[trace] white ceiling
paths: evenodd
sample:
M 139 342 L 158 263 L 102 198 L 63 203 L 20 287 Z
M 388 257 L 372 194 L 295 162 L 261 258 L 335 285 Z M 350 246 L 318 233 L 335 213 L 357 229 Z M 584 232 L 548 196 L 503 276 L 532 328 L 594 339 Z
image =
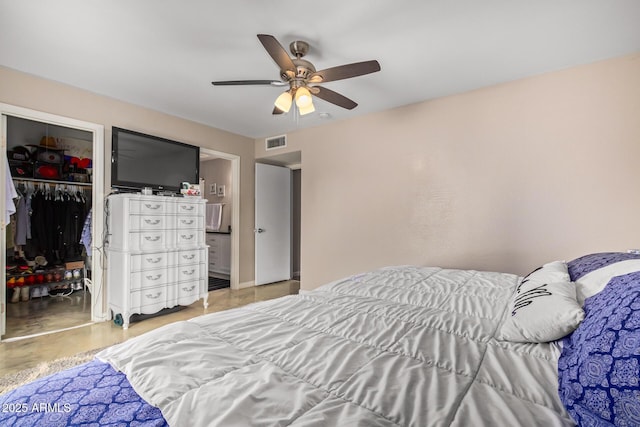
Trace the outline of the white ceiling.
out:
M 325 0 L 319 3 L 284 0 L 18 0 L 0 0 L 0 64 L 11 68 L 257 139 L 326 123 L 577 65 L 640 51 L 640 0 L 450 0 Z M 272 117 L 273 102 L 284 88 L 264 86 L 212 87 L 211 80 L 278 79 L 279 69 L 255 36 L 259 33 L 274 35 L 287 50 L 290 41 L 303 40 L 312 44 L 307 58 L 319 69 L 377 58 L 382 67 L 379 73 L 324 84 L 360 104 L 351 112 L 315 98 L 316 112 L 303 118 L 291 113 Z M 329 119 L 320 118 L 320 111 L 331 114 Z

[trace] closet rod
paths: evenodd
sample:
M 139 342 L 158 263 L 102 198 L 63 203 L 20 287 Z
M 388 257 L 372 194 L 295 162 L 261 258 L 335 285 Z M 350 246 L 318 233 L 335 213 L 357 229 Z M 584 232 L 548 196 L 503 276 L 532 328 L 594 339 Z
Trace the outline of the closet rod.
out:
M 92 183 L 73 182 L 73 181 L 46 180 L 31 178 L 20 178 L 14 177 L 13 180 L 15 182 L 21 181 L 22 182 L 31 182 L 55 185 L 61 184 L 66 185 L 73 185 L 83 187 L 91 187 Z

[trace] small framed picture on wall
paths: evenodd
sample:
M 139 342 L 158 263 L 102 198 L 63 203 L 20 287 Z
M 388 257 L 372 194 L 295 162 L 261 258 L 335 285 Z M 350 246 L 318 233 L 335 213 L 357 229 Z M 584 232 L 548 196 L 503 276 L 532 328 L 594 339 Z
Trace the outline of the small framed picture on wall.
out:
M 214 184 L 210 184 L 210 194 L 215 195 L 217 194 L 217 188 L 216 183 L 212 183 Z
M 218 185 L 217 189 L 217 193 L 218 197 L 224 197 L 225 195 L 225 185 Z

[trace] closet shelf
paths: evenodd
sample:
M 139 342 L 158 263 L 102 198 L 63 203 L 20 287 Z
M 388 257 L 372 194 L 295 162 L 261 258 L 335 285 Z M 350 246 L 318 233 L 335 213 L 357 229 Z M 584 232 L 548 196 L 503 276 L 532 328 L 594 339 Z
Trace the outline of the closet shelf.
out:
M 70 181 L 54 180 L 50 180 L 31 178 L 22 178 L 14 177 L 13 179 L 14 181 L 31 182 L 50 184 L 55 184 L 72 185 L 84 187 L 91 187 L 93 183 L 87 183 Z

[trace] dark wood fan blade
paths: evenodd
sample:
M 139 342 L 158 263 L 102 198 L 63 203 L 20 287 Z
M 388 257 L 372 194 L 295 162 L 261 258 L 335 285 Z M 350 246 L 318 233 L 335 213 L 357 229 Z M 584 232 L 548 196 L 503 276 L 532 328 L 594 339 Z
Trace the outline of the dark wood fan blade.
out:
M 284 113 L 285 112 L 276 107 L 275 106 L 272 112 L 273 115 L 279 115 Z
M 358 104 L 352 100 L 334 91 L 318 86 L 313 86 L 311 91 L 314 95 L 324 100 L 349 110 L 355 108 Z
M 221 86 L 242 85 L 268 85 L 281 86 L 285 84 L 284 82 L 271 80 L 233 80 L 231 81 L 214 81 L 211 83 L 215 86 Z
M 286 71 L 290 71 L 295 74 L 296 67 L 289 56 L 287 52 L 279 42 L 273 36 L 264 34 L 258 34 L 257 36 L 264 47 L 269 54 L 274 60 L 281 70 Z
M 333 81 L 355 77 L 379 71 L 381 70 L 379 63 L 375 60 L 361 62 L 343 65 L 321 70 L 314 73 L 309 77 L 309 82 L 314 83 L 321 83 Z

